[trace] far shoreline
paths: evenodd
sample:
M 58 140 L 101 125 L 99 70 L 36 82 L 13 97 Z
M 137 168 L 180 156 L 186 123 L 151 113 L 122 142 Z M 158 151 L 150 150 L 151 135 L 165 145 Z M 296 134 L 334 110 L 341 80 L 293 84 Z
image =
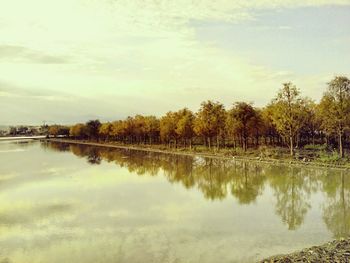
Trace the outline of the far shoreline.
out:
M 350 166 L 337 164 L 323 163 L 311 161 L 307 162 L 300 160 L 277 159 L 269 158 L 254 157 L 254 158 L 246 156 L 228 156 L 221 153 L 203 152 L 199 152 L 195 150 L 180 148 L 164 150 L 157 147 L 149 147 L 149 145 L 123 145 L 115 143 L 105 142 L 95 142 L 83 140 L 79 140 L 54 138 L 47 138 L 45 139 L 40 139 L 40 141 L 53 142 L 82 145 L 100 147 L 111 148 L 140 151 L 170 154 L 199 157 L 220 159 L 225 160 L 250 161 L 260 163 L 273 164 L 277 165 L 279 164 L 293 166 L 299 166 L 314 168 L 322 168 L 342 170 L 349 170 Z

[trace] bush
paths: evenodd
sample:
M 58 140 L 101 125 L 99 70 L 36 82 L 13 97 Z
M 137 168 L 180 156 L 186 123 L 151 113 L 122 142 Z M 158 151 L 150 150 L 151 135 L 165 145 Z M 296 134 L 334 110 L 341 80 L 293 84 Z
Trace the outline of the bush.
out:
M 336 163 L 342 160 L 338 152 L 334 151 L 330 152 L 332 153 L 328 153 L 324 151 L 322 152 L 321 152 L 319 157 L 319 161 L 327 163 Z
M 259 147 L 260 157 L 261 157 L 281 158 L 283 155 L 283 150 L 280 148 L 270 148 L 266 146 L 261 146 Z
M 327 146 L 326 144 L 318 145 L 308 144 L 304 146 L 304 149 L 307 150 L 312 150 L 323 151 L 327 150 Z

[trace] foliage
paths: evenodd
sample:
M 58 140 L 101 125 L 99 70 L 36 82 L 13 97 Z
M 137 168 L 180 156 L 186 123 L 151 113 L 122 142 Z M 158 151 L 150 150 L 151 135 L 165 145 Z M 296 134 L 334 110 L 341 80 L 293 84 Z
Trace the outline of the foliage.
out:
M 322 128 L 329 134 L 336 134 L 338 137 L 339 153 L 342 158 L 344 153 L 343 148 L 343 141 L 344 131 L 349 128 L 350 116 L 350 81 L 347 77 L 341 76 L 336 76 L 332 81 L 328 83 L 328 89 L 323 96 L 321 101 L 319 105 L 319 109 L 321 118 Z
M 272 120 L 277 129 L 284 138 L 289 142 L 290 154 L 293 155 L 294 153 L 294 144 L 295 138 L 297 134 L 301 129 L 305 123 L 306 120 L 305 111 L 308 100 L 300 97 L 300 91 L 296 87 L 291 82 L 283 84 L 283 88 L 279 91 L 275 99 L 271 102 L 272 114 Z
M 209 101 L 201 103 L 201 107 L 196 116 L 194 124 L 194 130 L 196 134 L 205 138 L 205 142 L 208 142 L 209 149 L 211 146 L 212 138 L 222 136 L 224 133 L 225 124 L 226 116 L 226 112 L 224 107 L 222 103 L 217 102 L 213 102 L 209 100 Z
M 254 129 L 258 129 L 259 124 L 260 120 L 260 117 L 258 113 L 251 104 L 244 102 L 236 102 L 227 115 L 226 124 L 227 129 L 229 134 L 233 136 L 238 136 L 242 138 L 242 148 L 247 151 L 247 140 L 249 136 L 254 136 Z
M 91 120 L 84 124 L 76 124 L 70 127 L 69 134 L 72 138 L 111 141 L 152 145 L 156 144 L 160 147 L 193 147 L 198 151 L 206 151 L 214 146 L 216 151 L 220 148 L 228 155 L 253 154 L 248 150 L 260 149 L 254 152 L 267 157 L 279 158 L 287 153 L 284 147 L 288 145 L 290 155 L 294 158 L 314 158 L 322 152 L 324 159 L 336 159 L 335 155 L 331 157 L 325 157 L 335 144 L 339 144 L 339 156 L 343 158 L 344 148 L 350 146 L 350 80 L 343 76 L 338 76 L 328 83 L 328 88 L 319 104 L 308 98 L 302 97 L 299 90 L 290 82 L 284 83 L 273 100 L 266 107 L 258 108 L 247 102 L 236 102 L 227 111 L 222 103 L 208 100 L 201 103 L 200 109 L 195 113 L 186 108 L 176 111 L 170 111 L 159 118 L 155 116 L 145 116 L 140 114 L 111 122 L 102 123 L 98 120 Z M 68 129 L 60 125 L 53 125 L 45 129 L 53 136 L 68 134 Z M 27 131 L 25 126 L 10 129 L 13 134 L 19 134 Z M 309 151 L 316 151 L 311 157 Z

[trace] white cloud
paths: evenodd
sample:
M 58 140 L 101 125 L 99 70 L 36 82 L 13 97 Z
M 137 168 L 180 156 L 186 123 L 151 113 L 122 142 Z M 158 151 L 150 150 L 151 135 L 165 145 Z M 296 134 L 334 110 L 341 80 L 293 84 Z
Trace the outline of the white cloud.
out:
M 106 105 L 112 106 L 120 100 L 124 100 L 122 104 L 126 109 L 123 114 L 133 113 L 144 104 L 140 112 L 156 113 L 184 106 L 188 106 L 195 109 L 202 99 L 210 99 L 222 100 L 228 104 L 235 100 L 253 100 L 260 104 L 264 103 L 276 89 L 278 84 L 294 74 L 283 70 L 274 71 L 261 65 L 255 65 L 233 53 L 228 53 L 210 43 L 203 43 L 198 40 L 191 25 L 191 21 L 222 21 L 236 23 L 255 18 L 252 10 L 275 8 L 291 8 L 305 6 L 338 5 L 350 4 L 350 1 L 338 0 L 309 0 L 305 1 L 295 0 L 274 1 L 260 0 L 249 1 L 237 0 L 196 0 L 192 1 L 184 0 L 62 0 L 58 1 L 42 0 L 25 1 L 21 0 L 0 0 L 0 44 L 0 64 L 1 80 L 18 86 L 27 91 L 38 89 L 51 91 L 44 99 L 49 100 L 63 92 L 80 98 L 79 103 L 85 98 L 90 98 L 103 100 L 104 107 L 96 103 L 91 107 L 84 107 L 90 117 L 95 111 L 102 115 L 108 112 Z M 265 89 L 263 96 L 257 91 Z M 47 63 L 60 61 L 69 63 Z M 5 97 L 6 93 L 2 92 L 0 96 Z M 126 98 L 133 103 L 125 102 Z M 32 109 L 39 110 L 39 106 Z M 279 29 L 288 29 L 283 26 Z M 72 106 L 70 110 L 77 108 Z

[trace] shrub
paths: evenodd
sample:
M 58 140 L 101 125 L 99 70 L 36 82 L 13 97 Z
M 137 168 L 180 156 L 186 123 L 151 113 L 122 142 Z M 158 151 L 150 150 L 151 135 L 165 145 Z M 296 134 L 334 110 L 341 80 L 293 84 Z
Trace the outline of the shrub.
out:
M 309 150 L 314 150 L 323 151 L 327 150 L 327 144 L 318 145 L 308 144 L 304 146 L 304 149 Z

